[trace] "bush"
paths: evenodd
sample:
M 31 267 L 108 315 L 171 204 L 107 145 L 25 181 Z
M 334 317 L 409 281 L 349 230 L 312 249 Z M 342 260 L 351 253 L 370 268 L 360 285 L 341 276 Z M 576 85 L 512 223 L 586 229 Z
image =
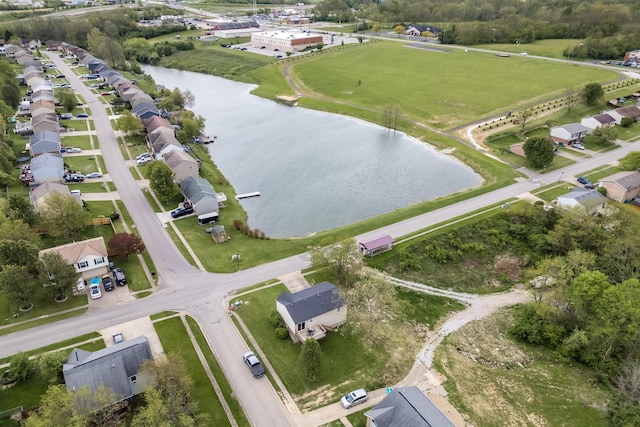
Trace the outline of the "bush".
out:
M 621 126 L 624 127 L 628 127 L 632 125 L 635 121 L 634 119 L 629 117 L 624 117 L 626 118 L 622 118 L 621 122 Z
M 279 327 L 275 329 L 276 337 L 282 340 L 287 339 L 289 336 L 288 329 L 287 331 L 286 327 Z
M 286 326 L 282 317 L 279 312 L 274 310 L 271 314 L 270 317 L 270 321 L 274 328 L 281 328 L 286 327 Z
M 33 361 L 28 358 L 30 357 L 26 354 L 21 352 L 11 358 L 10 362 L 10 366 L 11 372 L 17 381 L 25 381 L 31 377 L 35 372 L 35 365 Z

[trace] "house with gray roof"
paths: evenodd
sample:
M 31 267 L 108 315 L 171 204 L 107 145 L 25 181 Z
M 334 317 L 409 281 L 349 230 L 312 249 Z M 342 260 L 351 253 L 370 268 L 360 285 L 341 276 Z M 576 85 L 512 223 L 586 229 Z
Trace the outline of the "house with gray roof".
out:
M 54 193 L 57 193 L 72 197 L 80 206 L 84 205 L 80 195 L 77 194 L 71 195 L 70 191 L 68 186 L 59 183 L 51 182 L 46 182 L 30 189 L 29 197 L 30 201 L 36 212 L 38 212 L 42 206 L 46 204 L 49 196 Z
M 176 183 L 180 183 L 189 176 L 199 176 L 200 165 L 197 160 L 193 158 L 190 154 L 186 152 L 182 148 L 177 150 L 173 150 L 163 155 L 163 159 L 173 172 Z
M 49 130 L 44 130 L 34 134 L 30 137 L 29 146 L 29 150 L 32 156 L 36 157 L 45 153 L 58 154 L 60 153 L 61 145 L 59 133 Z
M 327 330 L 333 330 L 346 323 L 347 311 L 346 301 L 340 296 L 337 286 L 328 282 L 322 282 L 313 286 L 294 293 L 284 292 L 276 299 L 276 309 L 283 319 L 290 336 L 294 342 L 303 342 L 308 338 L 321 339 L 326 335 Z
M 144 335 L 135 338 L 123 341 L 101 350 L 90 352 L 77 348 L 72 351 L 63 367 L 63 374 L 66 386 L 71 390 L 75 392 L 86 386 L 95 392 L 101 384 L 114 392 L 116 400 L 112 404 L 144 392 L 146 386 L 150 385 L 150 379 L 139 373 L 142 363 L 146 360 L 153 360 L 150 346 L 148 340 Z
M 607 198 L 597 191 L 579 187 L 577 187 L 569 193 L 559 196 L 556 203 L 559 208 L 567 210 L 572 210 L 592 215 L 603 211 L 606 206 Z
M 395 387 L 379 404 L 364 414 L 367 418 L 367 426 L 378 427 L 454 427 L 454 425 L 421 390 L 415 386 Z
M 187 201 L 193 206 L 196 216 L 217 212 L 219 212 L 219 208 L 217 195 L 211 184 L 205 179 L 198 176 L 189 176 L 182 181 L 179 185 L 182 193 Z
M 621 124 L 624 118 L 629 118 L 639 122 L 640 118 L 640 108 L 634 105 L 622 107 L 607 111 L 608 114 L 612 116 L 615 120 L 617 124 Z
M 588 128 L 579 123 L 573 123 L 565 125 L 551 128 L 550 134 L 550 138 L 554 143 L 567 145 L 569 146 L 582 141 L 587 134 L 589 130 Z
M 142 102 L 132 105 L 132 112 L 137 116 L 142 119 L 148 118 L 154 116 L 154 115 L 159 117 L 160 113 L 156 106 L 152 103 L 146 102 Z
M 30 164 L 30 170 L 33 181 L 40 183 L 48 181 L 57 182 L 61 182 L 64 174 L 64 162 L 62 156 L 59 154 L 46 153 L 33 158 Z
M 599 182 L 601 187 L 604 187 L 607 191 L 606 196 L 611 199 L 620 202 L 627 202 L 637 197 L 640 193 L 640 172 L 634 171 L 623 171 L 601 179 Z

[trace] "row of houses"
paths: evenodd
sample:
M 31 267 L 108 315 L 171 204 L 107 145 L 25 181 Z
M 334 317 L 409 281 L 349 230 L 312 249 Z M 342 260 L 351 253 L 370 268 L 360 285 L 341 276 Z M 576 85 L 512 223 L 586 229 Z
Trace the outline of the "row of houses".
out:
M 550 138 L 553 143 L 571 146 L 582 141 L 586 135 L 591 134 L 596 128 L 620 125 L 625 118 L 631 119 L 635 121 L 640 120 L 640 109 L 636 104 L 605 111 L 595 116 L 583 117 L 579 123 L 572 123 L 565 125 L 551 128 L 550 133 Z

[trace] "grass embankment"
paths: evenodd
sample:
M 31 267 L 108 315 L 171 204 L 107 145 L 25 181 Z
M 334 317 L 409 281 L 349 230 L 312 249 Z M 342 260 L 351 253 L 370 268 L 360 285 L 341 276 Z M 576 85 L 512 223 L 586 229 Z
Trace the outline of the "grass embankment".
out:
M 469 420 L 478 427 L 510 426 L 590 426 L 595 427 L 608 425 L 602 417 L 601 412 L 612 395 L 611 391 L 599 383 L 595 372 L 579 364 L 562 361 L 551 351 L 541 347 L 526 346 L 511 338 L 509 330 L 512 323 L 510 310 L 503 310 L 486 319 L 472 322 L 446 338 L 436 351 L 435 367 L 447 377 L 444 385 L 454 406 L 469 416 Z

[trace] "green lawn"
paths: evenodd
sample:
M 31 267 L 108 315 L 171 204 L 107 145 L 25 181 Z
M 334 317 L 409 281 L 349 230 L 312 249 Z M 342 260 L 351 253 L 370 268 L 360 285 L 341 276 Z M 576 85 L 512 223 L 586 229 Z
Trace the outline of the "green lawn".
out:
M 316 93 L 330 97 L 338 102 L 356 104 L 368 108 L 389 105 L 398 106 L 403 115 L 429 124 L 441 130 L 507 110 L 558 94 L 572 86 L 582 86 L 586 82 L 597 81 L 601 82 L 614 80 L 618 76 L 612 72 L 558 63 L 547 62 L 524 57 L 501 58 L 491 54 L 453 50 L 446 54 L 417 49 L 408 49 L 399 43 L 383 42 L 322 55 L 295 63 L 290 69 L 308 88 Z M 305 97 L 299 101 L 304 106 Z
M 65 166 L 68 166 L 69 170 L 79 171 L 80 173 L 85 174 L 96 171 L 98 167 L 96 161 L 96 157 L 102 157 L 100 156 L 64 156 L 63 158 Z M 101 170 L 106 171 L 106 167 Z
M 198 402 L 198 411 L 209 415 L 208 425 L 213 426 L 230 426 L 230 423 L 207 375 L 186 332 L 185 328 L 180 318 L 176 317 L 160 321 L 154 323 L 154 327 L 159 337 L 165 352 L 179 355 L 185 362 L 195 386 L 194 397 Z
M 572 48 L 578 46 L 582 40 L 580 39 L 547 39 L 545 40 L 536 40 L 535 42 L 526 44 L 495 44 L 473 45 L 474 48 L 486 49 L 499 51 L 510 52 L 516 54 L 523 52 L 529 53 L 527 55 L 544 56 L 554 58 L 563 58 L 563 51 L 568 47 Z M 578 58 L 574 58 L 576 61 Z
M 122 268 L 126 276 L 129 289 L 134 292 L 150 289 L 151 285 L 139 261 L 138 257 L 134 255 L 131 255 L 125 258 L 121 256 L 110 256 L 110 261 L 114 263 L 114 266 Z
M 566 194 L 572 191 L 576 186 L 570 184 L 561 182 L 562 183 L 557 183 L 553 184 L 552 183 L 553 187 L 545 190 L 536 194 L 536 196 L 545 201 L 549 203 L 554 200 L 559 196 Z
M 291 339 L 280 340 L 275 335 L 274 329 L 268 318 L 275 309 L 275 300 L 286 289 L 284 285 L 278 285 L 242 296 L 241 300 L 248 303 L 242 306 L 237 312 L 259 344 L 288 390 L 301 405 L 312 405 L 316 397 L 311 391 L 320 387 L 329 386 L 329 390 L 325 390 L 326 401 L 337 401 L 339 397 L 352 389 L 362 387 L 370 389 L 382 386 L 380 378 L 388 356 L 383 349 L 365 349 L 356 337 L 337 333 L 330 333 L 319 342 L 324 356 L 322 367 L 316 382 L 310 383 L 304 377 L 301 369 L 297 369 L 299 362 L 300 346 L 293 343 Z M 358 355 L 358 357 L 348 357 L 348 355 Z
M 354 427 L 366 427 L 367 423 L 367 417 L 365 417 L 364 413 L 370 410 L 371 410 L 371 408 L 367 408 L 348 415 L 347 418 L 352 425 Z M 405 426 L 408 427 L 410 426 Z
M 3 295 L 0 292 L 0 325 L 5 325 L 32 320 L 40 316 L 48 315 L 49 316 L 58 312 L 75 308 L 79 308 L 88 304 L 87 295 L 71 296 L 64 302 L 58 303 L 44 293 L 43 289 L 38 289 L 33 296 L 32 302 L 34 306 L 30 311 L 24 312 L 19 312 L 8 305 Z M 82 314 L 84 311 L 78 311 L 76 315 Z M 5 333 L 4 329 L 0 329 L 0 333 Z M 19 317 L 12 317 L 18 312 Z
M 105 187 L 106 182 L 85 182 L 83 183 L 71 183 L 67 184 L 70 190 L 80 190 L 83 194 L 88 193 L 103 193 L 107 191 Z
M 61 139 L 61 144 L 66 147 L 74 147 L 79 148 L 83 150 L 89 150 L 93 148 L 91 145 L 91 137 L 88 135 L 82 135 L 76 136 L 68 135 L 63 133 Z
M 67 128 L 71 128 L 76 130 L 77 131 L 87 131 L 88 129 L 87 121 L 85 120 L 77 119 L 79 120 L 63 120 L 59 121 L 60 126 L 63 126 Z

